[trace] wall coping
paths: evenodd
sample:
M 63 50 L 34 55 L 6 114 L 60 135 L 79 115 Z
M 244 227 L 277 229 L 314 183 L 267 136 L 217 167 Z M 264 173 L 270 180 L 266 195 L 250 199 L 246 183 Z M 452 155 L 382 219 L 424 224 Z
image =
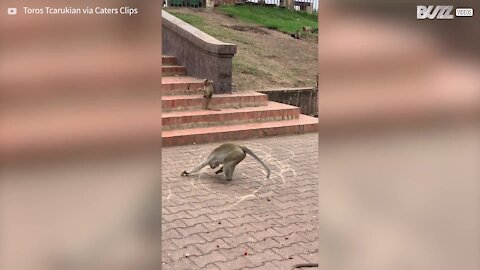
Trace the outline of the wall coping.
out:
M 162 26 L 168 28 L 187 40 L 210 53 L 224 55 L 229 55 L 233 56 L 236 52 L 236 44 L 227 43 L 220 41 L 204 32 L 196 28 L 185 22 L 165 11 L 162 11 Z

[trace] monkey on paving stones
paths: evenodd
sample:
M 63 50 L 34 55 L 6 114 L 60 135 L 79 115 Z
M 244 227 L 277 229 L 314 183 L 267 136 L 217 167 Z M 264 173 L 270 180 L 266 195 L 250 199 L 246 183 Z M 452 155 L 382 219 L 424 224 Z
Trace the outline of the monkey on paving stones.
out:
M 199 165 L 188 172 L 186 171 L 182 172 L 181 176 L 187 176 L 192 173 L 196 172 L 208 165 L 213 169 L 217 167 L 221 164 L 224 165 L 215 173 L 218 174 L 224 172 L 226 180 L 231 181 L 235 167 L 239 163 L 246 157 L 246 153 L 250 155 L 263 165 L 267 172 L 267 179 L 270 175 L 270 171 L 268 167 L 250 150 L 246 147 L 233 144 L 224 144 L 212 151 L 212 152 L 204 162 Z
M 209 110 L 218 111 L 222 111 L 219 109 L 215 109 L 209 108 L 209 104 L 214 93 L 213 81 L 208 81 L 210 80 L 206 79 L 203 87 L 198 89 L 204 91 L 204 95 L 203 96 L 205 100 L 205 104 L 204 109 Z

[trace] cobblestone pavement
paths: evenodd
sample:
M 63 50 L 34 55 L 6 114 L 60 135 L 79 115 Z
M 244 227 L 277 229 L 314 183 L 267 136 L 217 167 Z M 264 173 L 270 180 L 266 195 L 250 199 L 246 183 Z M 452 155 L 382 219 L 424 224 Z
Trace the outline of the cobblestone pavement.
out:
M 163 178 L 162 249 L 163 269 L 181 270 L 187 269 L 290 269 L 295 263 L 310 262 L 317 262 L 318 258 L 318 165 L 318 133 L 306 134 L 235 142 L 248 147 L 262 159 L 271 170 L 271 177 L 267 180 L 262 166 L 249 156 L 236 167 L 232 181 L 223 181 L 223 174 L 216 175 L 208 166 L 198 173 L 187 177 L 180 177 L 181 172 L 194 166 L 202 161 L 219 143 L 164 148 L 162 155 Z

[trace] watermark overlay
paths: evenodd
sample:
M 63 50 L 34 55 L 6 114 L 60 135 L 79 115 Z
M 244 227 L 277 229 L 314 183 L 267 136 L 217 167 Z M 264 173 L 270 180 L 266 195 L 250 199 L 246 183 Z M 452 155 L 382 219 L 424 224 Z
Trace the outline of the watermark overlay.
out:
M 472 17 L 473 15 L 473 8 L 457 8 L 456 11 L 456 17 Z
M 7 14 L 10 15 L 16 15 L 17 13 L 17 9 L 15 8 L 8 8 L 7 10 Z
M 139 14 L 139 9 L 134 7 L 125 6 L 119 7 L 99 7 L 101 6 L 93 7 L 72 7 L 69 6 L 60 8 L 56 7 L 39 7 L 41 8 L 23 7 L 18 9 L 18 12 L 25 15 L 126 15 L 131 16 Z M 17 8 L 12 7 L 7 9 L 7 14 L 12 15 L 17 15 Z
M 438 6 L 431 5 L 429 6 L 417 5 L 417 19 L 420 20 L 428 19 L 433 20 L 451 20 L 457 17 L 473 17 L 473 8 L 455 8 L 455 16 L 453 13 L 454 5 L 436 5 Z

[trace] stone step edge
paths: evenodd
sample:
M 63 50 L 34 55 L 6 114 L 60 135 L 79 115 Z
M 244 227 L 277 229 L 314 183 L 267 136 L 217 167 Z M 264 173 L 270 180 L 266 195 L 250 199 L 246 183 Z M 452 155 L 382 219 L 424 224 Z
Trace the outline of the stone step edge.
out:
M 300 114 L 299 119 L 280 121 L 249 124 L 228 126 L 212 127 L 179 130 L 167 131 L 162 131 L 162 147 L 201 143 L 207 143 L 252 138 L 256 138 L 268 136 L 295 134 L 310 132 L 318 132 L 318 119 L 316 118 Z
M 231 108 L 238 107 L 242 108 L 249 107 L 268 106 L 268 96 L 265 94 L 254 92 L 246 92 L 243 94 L 215 94 L 211 101 L 210 106 L 218 108 Z M 205 101 L 202 95 L 181 95 L 163 96 L 162 94 L 162 108 L 163 112 L 175 112 L 189 110 L 202 110 Z
M 298 119 L 300 114 L 300 109 L 297 107 L 285 104 L 274 102 L 268 102 L 267 106 L 248 107 L 237 109 L 225 109 L 221 111 L 210 111 L 206 110 L 162 113 L 162 123 L 164 130 L 171 130 L 195 128 L 212 126 L 232 125 L 278 121 L 287 120 Z
M 162 55 L 162 66 L 164 62 L 168 63 L 172 63 L 172 61 L 174 65 L 176 62 L 176 57 L 174 56 L 166 55 Z
M 298 109 L 298 107 L 273 101 L 268 101 L 267 106 L 251 107 L 245 107 L 237 109 L 233 108 L 224 109 L 220 111 L 204 110 L 183 111 L 169 112 L 162 112 L 162 119 L 170 118 L 183 117 L 201 116 L 218 115 L 230 114 L 241 113 L 245 113 L 257 111 L 261 112 L 282 110 L 289 109 Z
M 162 65 L 162 68 L 169 69 L 178 68 L 185 69 L 185 66 L 179 65 L 172 65 L 168 64 L 170 65 Z

